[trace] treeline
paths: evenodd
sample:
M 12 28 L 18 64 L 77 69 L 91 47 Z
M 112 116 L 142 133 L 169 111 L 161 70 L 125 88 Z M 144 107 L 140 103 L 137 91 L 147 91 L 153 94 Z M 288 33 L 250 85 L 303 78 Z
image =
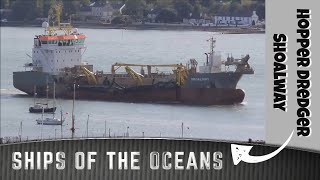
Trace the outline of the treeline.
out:
M 124 13 L 141 19 L 145 18 L 147 14 L 154 12 L 157 14 L 157 22 L 181 22 L 183 18 L 195 18 L 208 17 L 213 16 L 219 14 L 227 14 L 231 15 L 238 16 L 252 15 L 252 11 L 257 11 L 257 15 L 262 19 L 265 19 L 265 0 L 226 0 L 220 1 L 222 0 L 126 0 L 126 8 Z
M 48 17 L 49 10 L 52 4 L 54 4 L 56 0 L 1 0 L 1 8 L 12 9 L 12 13 L 10 17 L 7 17 L 11 20 L 19 20 L 19 21 L 23 20 L 28 21 L 33 20 L 37 18 L 41 18 Z M 69 19 L 70 17 L 75 15 L 77 11 L 79 11 L 81 5 L 88 5 L 90 4 L 90 0 L 57 0 L 59 1 L 63 4 L 62 19 Z
M 145 20 L 148 14 L 152 13 L 157 15 L 157 22 L 180 22 L 184 18 L 198 18 L 206 16 L 209 17 L 218 14 L 229 14 L 237 16 L 252 14 L 254 9 L 261 20 L 265 18 L 265 0 L 109 0 L 109 2 L 118 2 L 127 3 L 123 13 L 131 17 L 135 20 Z M 10 18 L 13 20 L 33 20 L 38 17 L 47 17 L 50 5 L 56 1 L 56 0 L 1 0 L 1 8 L 10 8 L 13 12 Z M 63 6 L 62 19 L 66 20 L 75 15 L 77 11 L 79 11 L 81 6 L 88 5 L 93 2 L 100 3 L 105 3 L 107 0 L 58 0 L 62 2 Z

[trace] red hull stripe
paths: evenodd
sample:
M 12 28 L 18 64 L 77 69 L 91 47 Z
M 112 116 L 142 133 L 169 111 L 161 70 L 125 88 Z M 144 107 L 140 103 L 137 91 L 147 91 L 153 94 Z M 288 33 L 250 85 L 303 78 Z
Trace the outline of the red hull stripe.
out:
M 80 39 L 84 39 L 87 37 L 84 35 L 65 35 L 61 36 L 41 36 L 38 38 L 42 41 L 60 40 L 71 40 Z

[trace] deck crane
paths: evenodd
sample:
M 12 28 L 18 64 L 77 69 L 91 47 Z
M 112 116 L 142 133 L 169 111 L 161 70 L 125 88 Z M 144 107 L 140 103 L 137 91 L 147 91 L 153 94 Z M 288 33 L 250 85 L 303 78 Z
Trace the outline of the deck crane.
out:
M 142 83 L 142 77 L 144 77 L 144 74 L 141 74 L 134 71 L 131 67 L 141 67 L 142 71 L 144 67 L 147 67 L 148 75 L 152 75 L 151 72 L 151 68 L 164 67 L 169 67 L 174 68 L 173 71 L 176 76 L 176 84 L 180 86 L 184 84 L 188 76 L 188 72 L 187 67 L 181 64 L 133 64 L 119 63 L 115 63 L 114 65 L 113 63 L 111 70 L 112 74 L 115 74 L 118 69 L 122 67 L 125 67 L 127 73 L 133 78 L 137 80 L 141 83 Z

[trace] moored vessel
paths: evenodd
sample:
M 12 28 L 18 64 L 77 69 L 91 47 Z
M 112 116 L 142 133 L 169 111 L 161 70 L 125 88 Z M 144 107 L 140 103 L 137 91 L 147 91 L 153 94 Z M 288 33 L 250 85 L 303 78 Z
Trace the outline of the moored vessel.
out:
M 224 61 L 220 54 L 214 51 L 215 43 L 214 37 L 209 39 L 210 45 L 210 52 L 206 53 L 206 59 L 202 66 L 198 65 L 198 60 L 191 59 L 185 64 L 139 64 L 117 63 L 113 64 L 110 73 L 105 73 L 101 71 L 94 72 L 93 66 L 83 61 L 82 57 L 86 47 L 84 43 L 87 37 L 77 29 L 72 27 L 70 23 L 62 23 L 58 20 L 57 26 L 53 27 L 47 22 L 43 22 L 44 34 L 35 36 L 34 41 L 34 46 L 32 50 L 32 62 L 24 66 L 30 70 L 17 72 L 13 72 L 13 83 L 14 87 L 30 95 L 35 93 L 32 87 L 37 86 L 37 96 L 44 96 L 46 93 L 46 81 L 49 85 L 49 94 L 53 93 L 53 84 L 56 84 L 56 97 L 73 99 L 73 88 L 75 83 L 75 91 L 77 99 L 101 100 L 106 101 L 140 102 L 155 103 L 177 103 L 199 105 L 230 104 L 241 103 L 245 96 L 243 89 L 237 89 L 237 85 L 239 81 L 244 74 L 252 74 L 255 72 L 248 62 L 251 56 L 247 55 L 237 59 L 230 56 Z M 59 7 L 55 10 L 59 13 Z
M 39 119 L 36 120 L 37 124 L 42 125 L 62 125 L 64 121 L 65 120 L 63 120 L 56 118 L 51 118 L 47 117 L 49 118 Z

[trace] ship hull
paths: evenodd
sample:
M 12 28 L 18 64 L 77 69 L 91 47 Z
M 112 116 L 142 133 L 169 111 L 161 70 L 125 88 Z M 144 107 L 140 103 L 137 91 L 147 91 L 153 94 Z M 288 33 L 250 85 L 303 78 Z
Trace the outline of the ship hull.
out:
M 38 108 L 30 107 L 29 110 L 30 113 L 43 113 L 41 112 L 46 113 L 54 113 L 56 111 L 56 107 L 48 108 L 47 107 L 43 108 L 43 111 L 42 108 Z
M 36 86 L 36 93 L 39 95 L 45 95 L 46 93 L 47 84 L 52 84 L 54 80 L 52 75 L 51 75 L 47 73 L 32 71 L 23 71 L 19 72 L 13 72 L 13 86 L 17 89 L 26 93 L 33 96 L 35 92 L 34 91 Z
M 75 93 L 77 99 L 97 100 L 125 102 L 150 103 L 178 104 L 199 105 L 227 105 L 240 103 L 244 100 L 245 94 L 242 89 L 233 89 L 211 88 L 185 88 L 174 87 L 170 88 L 149 88 L 137 90 L 128 90 L 121 92 L 116 91 L 112 90 L 99 90 L 99 91 L 87 89 L 76 89 Z M 64 98 L 69 99 L 73 98 L 73 94 L 70 90 L 69 93 L 64 93 Z
M 194 76 L 190 76 L 185 86 L 179 87 L 174 85 L 166 86 L 142 86 L 120 89 L 102 86 L 77 86 L 75 93 L 76 93 L 76 99 L 111 101 L 129 102 L 148 103 L 171 103 L 197 105 L 220 105 L 241 103 L 246 95 L 242 89 L 236 89 L 236 86 L 242 75 L 243 74 L 231 73 L 219 74 L 197 74 Z M 52 87 L 53 81 L 57 81 L 55 77 L 46 73 L 27 71 L 25 72 L 14 72 L 13 77 L 14 87 L 30 95 L 34 95 L 34 86 L 37 86 L 37 95 L 42 96 L 46 94 L 47 81 L 51 89 Z M 73 88 L 67 85 L 56 83 L 56 97 L 60 98 L 71 99 L 73 96 Z M 53 92 L 50 89 L 48 93 Z

